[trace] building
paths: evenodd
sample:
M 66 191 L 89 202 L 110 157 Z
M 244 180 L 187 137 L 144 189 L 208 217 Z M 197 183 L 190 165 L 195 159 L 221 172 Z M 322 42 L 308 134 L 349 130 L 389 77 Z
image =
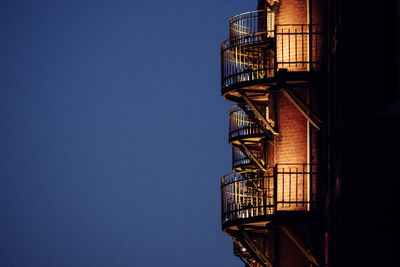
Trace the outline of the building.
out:
M 221 178 L 222 229 L 233 238 L 234 252 L 247 266 L 389 266 L 394 249 L 390 246 L 396 227 L 392 222 L 397 182 L 395 169 L 397 157 L 386 150 L 390 147 L 397 151 L 400 121 L 399 117 L 396 52 L 396 3 L 381 3 L 373 1 L 311 0 L 259 0 L 257 10 L 233 16 L 229 21 L 229 39 L 221 43 L 221 96 L 234 103 L 229 114 L 229 142 L 232 147 L 232 173 Z

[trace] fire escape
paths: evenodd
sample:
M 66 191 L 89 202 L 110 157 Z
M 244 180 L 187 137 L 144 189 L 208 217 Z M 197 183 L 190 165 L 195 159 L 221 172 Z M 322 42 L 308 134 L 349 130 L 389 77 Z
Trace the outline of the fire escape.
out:
M 293 232 L 286 222 L 310 217 L 317 210 L 319 169 L 315 162 L 279 162 L 273 161 L 273 149 L 280 134 L 279 99 L 284 96 L 318 132 L 321 128 L 322 122 L 309 103 L 291 88 L 309 88 L 311 82 L 318 82 L 320 71 L 319 42 L 322 35 L 318 24 L 275 25 L 275 12 L 270 6 L 265 9 L 236 15 L 229 20 L 230 31 L 229 38 L 221 44 L 221 91 L 224 98 L 235 103 L 229 110 L 229 143 L 232 147 L 232 173 L 221 178 L 222 229 L 233 238 L 234 252 L 247 266 L 278 266 L 280 252 L 276 245 L 280 236 L 285 235 L 312 266 L 322 266 L 313 252 L 302 239 Z

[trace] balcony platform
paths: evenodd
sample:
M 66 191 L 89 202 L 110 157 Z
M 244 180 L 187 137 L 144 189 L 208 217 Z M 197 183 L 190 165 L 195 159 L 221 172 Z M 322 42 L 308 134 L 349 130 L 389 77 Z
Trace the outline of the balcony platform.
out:
M 312 220 L 317 216 L 321 214 L 316 210 L 312 211 L 278 211 L 274 214 L 254 217 L 250 218 L 244 218 L 231 221 L 227 221 L 224 223 L 222 223 L 222 229 L 229 234 L 234 234 L 238 232 L 240 227 L 249 230 L 254 234 L 261 234 L 265 233 L 267 225 L 273 223 L 280 224 L 284 225 L 289 223 L 293 223 L 295 224 L 299 222 L 304 223 L 310 222 Z
M 240 91 L 245 92 L 247 96 L 255 102 L 263 103 L 268 100 L 267 94 L 279 92 L 279 89 L 283 87 L 309 87 L 311 83 L 316 83 L 321 82 L 323 78 L 321 71 L 288 71 L 285 69 L 279 69 L 274 77 L 263 79 L 248 80 L 244 81 L 234 82 L 228 85 L 222 83 L 221 95 L 227 100 L 238 103 L 244 103 Z
M 253 172 L 255 171 L 244 171 L 240 173 L 232 173 L 221 178 L 221 211 L 222 229 L 227 230 L 234 231 L 238 230 L 237 226 L 241 226 L 257 228 L 262 226 L 264 228 L 267 223 L 288 220 L 288 221 L 303 220 L 314 214 L 318 211 L 319 197 L 318 193 L 319 175 L 318 164 L 295 163 L 291 164 L 287 163 L 281 163 L 265 171 Z

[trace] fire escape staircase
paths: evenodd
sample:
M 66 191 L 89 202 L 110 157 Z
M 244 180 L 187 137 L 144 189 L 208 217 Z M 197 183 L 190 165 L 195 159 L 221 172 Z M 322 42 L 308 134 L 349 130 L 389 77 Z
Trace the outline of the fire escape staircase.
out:
M 262 252 L 262 251 L 247 233 L 243 227 L 239 226 L 238 226 L 240 234 L 238 237 L 238 239 L 241 244 L 252 256 L 258 262 L 264 266 L 268 267 L 272 267 L 274 266 L 272 263 L 271 259 Z
M 270 137 L 271 137 L 271 132 L 274 136 L 280 134 L 272 126 L 267 120 L 259 111 L 255 106 L 253 102 L 249 99 L 244 90 L 239 90 L 239 92 L 243 99 L 250 108 L 250 110 L 245 108 L 242 108 L 255 123 Z M 242 105 L 241 108 L 244 104 L 240 104 Z
M 264 95 L 280 93 L 285 96 L 315 129 L 321 130 L 323 122 L 309 104 L 296 94 L 286 82 L 283 75 L 279 78 L 278 73 L 285 74 L 285 68 L 278 71 L 278 67 L 275 56 L 273 70 L 276 77 L 271 77 L 272 83 L 267 87 L 253 88 L 248 85 L 260 85 L 270 77 L 261 75 L 261 71 L 256 69 L 253 74 L 252 70 L 247 68 L 252 65 L 259 66 L 261 61 L 257 59 L 254 55 L 249 56 L 253 50 L 249 50 L 247 42 L 255 42 L 250 46 L 259 48 L 256 52 L 260 54 L 261 48 L 265 53 L 274 48 L 274 56 L 277 52 L 276 45 L 262 46 L 266 41 L 261 42 L 259 36 L 258 29 L 253 31 L 249 30 L 247 37 L 239 35 L 228 42 L 224 42 L 222 46 L 222 91 L 226 98 L 235 102 L 254 124 L 263 132 L 264 136 L 256 141 L 244 136 L 237 137 L 231 144 L 239 149 L 250 161 L 253 167 L 243 167 L 244 173 L 248 180 L 245 188 L 253 188 L 258 191 L 262 191 L 255 182 L 248 178 L 254 174 L 254 166 L 263 176 L 267 171 L 267 166 L 266 159 L 262 160 L 256 155 L 257 151 L 254 151 L 254 144 L 267 141 L 274 145 L 274 138 L 279 134 L 277 125 L 272 125 L 267 115 L 263 115 L 257 107 L 262 100 Z M 237 252 L 237 256 L 248 266 L 252 266 L 255 261 L 261 265 L 267 267 L 274 267 L 278 263 L 273 260 L 257 245 L 257 240 L 253 237 L 251 228 L 246 228 L 246 224 L 239 224 L 236 229 L 228 234 L 233 236 L 234 242 L 240 244 L 241 251 Z M 266 227 L 274 231 L 279 231 L 285 234 L 306 258 L 311 266 L 321 267 L 320 262 L 310 248 L 286 226 L 273 219 Z M 236 51 L 240 45 L 243 53 L 248 53 L 247 62 L 243 63 L 239 55 L 244 56 Z M 279 7 L 280 1 L 274 0 L 272 5 L 265 1 L 265 3 L 271 11 Z M 277 171 L 274 167 L 274 178 L 273 195 L 277 197 L 277 179 L 276 175 Z M 268 69 L 269 65 L 264 62 L 261 69 Z M 257 17 L 255 25 L 259 23 L 257 16 L 249 18 L 249 21 Z M 274 204 L 276 213 L 276 198 Z M 274 38 L 277 37 L 275 29 Z M 259 96 L 258 100 L 253 96 Z M 265 58 L 266 54 L 261 53 Z M 293 36 L 297 37 L 297 32 Z M 258 77 L 253 80 L 253 76 Z M 277 234 L 273 234 L 275 239 Z M 250 60 L 256 58 L 253 62 Z
M 251 266 L 251 259 L 266 267 L 275 267 L 272 259 L 265 255 L 252 238 L 249 232 L 243 226 L 238 225 L 238 233 L 235 237 L 235 240 L 246 250 L 238 255 L 247 266 Z M 267 118 L 263 116 L 255 104 L 247 95 L 245 91 L 240 89 L 238 90 L 244 102 L 237 104 L 259 128 L 265 133 L 267 141 L 274 143 L 274 136 L 278 135 L 279 131 L 268 122 Z M 288 86 L 282 86 L 278 92 L 281 92 L 296 108 L 306 119 L 314 127 L 318 130 L 321 130 L 323 122 L 312 108 Z M 276 230 L 279 230 L 286 235 L 306 258 L 310 264 L 310 266 L 320 267 L 321 266 L 320 262 L 311 249 L 307 247 L 303 241 L 286 226 L 277 223 L 273 223 Z M 248 142 L 237 140 L 240 146 L 238 147 L 252 162 L 258 169 L 266 172 L 267 168 L 266 163 L 260 161 L 248 146 Z
M 239 232 L 240 234 L 235 237 L 236 242 L 240 243 L 240 245 L 244 248 L 246 253 L 241 253 L 238 255 L 247 266 L 251 266 L 247 257 L 250 256 L 263 266 L 268 267 L 274 267 L 274 264 L 271 258 L 264 254 L 247 232 L 244 227 L 238 225 Z M 306 246 L 302 240 L 291 231 L 287 226 L 270 223 L 269 228 L 272 229 L 279 230 L 284 233 L 307 259 L 312 266 L 319 267 L 321 266 L 320 262 L 311 249 Z
M 245 112 L 252 122 L 254 122 L 264 133 L 266 137 L 265 139 L 272 144 L 274 144 L 274 136 L 280 134 L 268 121 L 261 113 L 257 108 L 255 104 L 248 98 L 246 94 L 243 90 L 239 90 L 239 92 L 242 96 L 246 103 L 238 103 L 238 106 Z M 267 171 L 267 165 L 265 161 L 263 162 L 258 159 L 254 154 L 249 147 L 247 142 L 241 140 L 237 140 L 240 146 L 238 147 L 242 152 L 244 154 L 250 159 L 257 168 L 265 172 Z
M 248 266 L 252 266 L 251 262 L 252 260 L 257 262 L 261 265 L 267 267 L 274 267 L 273 260 L 263 253 L 256 243 L 251 237 L 251 234 L 242 226 L 238 224 L 238 234 L 233 238 L 244 248 L 244 252 L 239 253 L 237 256 Z M 244 90 L 238 90 L 244 102 L 237 104 L 257 126 L 263 131 L 266 136 L 266 140 L 272 144 L 274 144 L 274 136 L 278 135 L 279 131 L 270 124 L 265 116 L 263 116 L 253 101 L 249 98 Z M 321 130 L 323 122 L 312 108 L 288 86 L 281 86 L 278 92 L 281 92 L 296 108 L 306 119 L 310 124 L 318 130 Z M 275 225 L 275 231 L 279 230 L 286 235 L 306 258 L 310 264 L 310 266 L 320 267 L 321 265 L 319 260 L 312 251 L 303 241 L 286 226 L 276 223 L 271 223 L 271 225 Z M 251 161 L 258 169 L 267 172 L 267 167 L 265 162 L 261 162 L 249 147 L 249 142 L 238 140 L 239 148 Z
M 266 172 L 267 171 L 267 167 L 265 162 L 263 162 L 257 158 L 248 146 L 243 142 L 239 140 L 238 143 L 239 141 L 240 146 L 238 147 L 241 151 L 242 153 L 246 155 L 255 166 L 259 169 Z

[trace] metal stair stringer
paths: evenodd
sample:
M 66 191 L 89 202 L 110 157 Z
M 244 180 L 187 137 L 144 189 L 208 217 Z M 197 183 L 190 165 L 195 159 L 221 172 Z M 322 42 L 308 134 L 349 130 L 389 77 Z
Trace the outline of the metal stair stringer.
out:
M 264 126 L 259 128 L 263 129 L 265 132 L 264 128 L 270 132 L 266 132 L 269 136 L 271 132 L 274 136 L 279 134 L 279 132 L 275 130 L 272 126 L 267 120 L 259 111 L 252 102 L 247 96 L 245 92 L 242 90 L 240 90 L 238 91 L 249 107 L 251 112 L 249 112 L 249 110 L 245 108 L 243 108 L 243 105 L 239 105 L 249 117 L 251 117 L 255 123 L 259 126 Z
M 262 266 L 269 267 L 273 267 L 273 265 L 271 259 L 262 252 L 261 250 L 248 235 L 242 226 L 238 226 L 238 227 L 240 234 L 238 237 L 238 239 L 242 246 L 246 248 L 256 261 L 260 263 Z
M 291 231 L 285 226 L 281 225 L 279 225 L 279 227 L 289 238 L 304 255 L 309 261 L 311 263 L 315 266 L 319 267 L 321 266 L 318 259 L 317 258 L 307 246 L 303 243 L 299 237 L 298 237 Z
M 322 121 L 312 109 L 309 105 L 308 105 L 298 96 L 291 90 L 288 88 L 283 87 L 282 86 L 281 91 L 285 97 L 286 96 L 287 98 L 297 109 L 317 130 L 321 130 L 321 127 Z
M 266 172 L 267 170 L 265 167 L 257 158 L 251 151 L 243 142 L 239 141 L 240 145 L 240 147 L 238 147 L 247 157 L 251 159 L 258 168 L 263 171 Z

